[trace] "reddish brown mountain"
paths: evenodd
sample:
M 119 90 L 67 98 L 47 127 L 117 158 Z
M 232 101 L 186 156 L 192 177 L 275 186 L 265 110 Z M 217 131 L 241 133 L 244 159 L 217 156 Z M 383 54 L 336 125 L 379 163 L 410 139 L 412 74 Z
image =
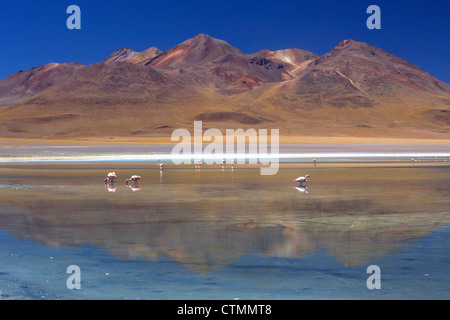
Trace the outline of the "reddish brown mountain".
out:
M 204 127 L 229 128 L 241 127 L 268 128 L 279 128 L 282 135 L 358 136 L 450 138 L 450 86 L 408 62 L 372 45 L 345 39 L 328 53 L 320 57 L 312 53 L 295 48 L 275 51 L 264 50 L 253 54 L 246 54 L 224 41 L 200 34 L 164 52 L 153 47 L 140 53 L 126 47 L 116 51 L 100 63 L 84 66 L 75 63 L 51 64 L 16 73 L 0 82 L 0 134 L 5 137 L 39 138 L 48 137 L 90 137 L 170 135 L 175 128 L 191 128 L 194 120 L 204 120 Z
M 429 130 L 439 133 L 449 134 L 450 120 L 450 86 L 408 62 L 372 45 L 351 40 L 346 40 L 341 42 L 327 54 L 315 60 L 303 69 L 296 71 L 293 79 L 280 85 L 264 102 L 278 106 L 280 112 L 295 113 L 298 119 L 304 119 L 322 126 L 333 128 L 337 126 L 349 132 L 359 128 L 361 133 L 367 132 L 371 135 L 383 134 L 380 130 L 398 131 L 409 130 L 411 135 L 419 137 Z
M 144 65 L 122 62 L 96 63 L 77 70 L 67 79 L 40 93 L 33 96 L 27 100 L 5 109 L 0 115 L 2 127 L 13 133 L 18 137 L 26 137 L 30 135 L 37 138 L 41 136 L 47 137 L 58 137 L 91 135 L 95 136 L 99 132 L 122 136 L 130 134 L 145 133 L 162 128 L 171 128 L 175 118 L 180 116 L 175 111 L 180 108 L 185 108 L 186 104 L 197 104 L 203 101 L 212 101 L 194 91 L 183 88 L 157 71 Z
M 370 107 L 370 101 L 376 98 L 393 97 L 399 94 L 418 94 L 424 92 L 435 94 L 443 98 L 448 97 L 449 86 L 431 76 L 412 64 L 370 44 L 356 42 L 352 40 L 346 40 L 339 43 L 332 51 L 316 60 L 305 69 L 297 73 L 298 78 L 291 87 L 298 94 L 302 95 L 310 91 L 316 92 L 318 88 L 328 91 L 329 98 L 324 101 L 339 107 Z M 336 99 L 335 94 L 359 97 L 363 100 L 367 99 L 366 103 L 359 103 L 356 98 L 354 102 Z
M 228 43 L 222 40 L 216 39 L 204 34 L 198 34 L 198 35 L 168 50 L 153 60 L 149 64 L 155 68 L 162 68 L 167 67 L 171 68 L 178 67 L 182 68 L 187 66 L 192 67 L 198 65 L 203 65 L 208 62 L 217 60 L 217 59 L 226 55 L 239 55 L 243 54 L 240 50 L 232 46 Z

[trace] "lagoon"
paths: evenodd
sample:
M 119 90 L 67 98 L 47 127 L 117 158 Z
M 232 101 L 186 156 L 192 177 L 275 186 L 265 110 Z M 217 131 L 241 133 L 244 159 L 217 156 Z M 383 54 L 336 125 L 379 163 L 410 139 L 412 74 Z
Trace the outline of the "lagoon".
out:
M 189 165 L 177 166 L 166 164 L 162 172 L 154 162 L 79 162 L 1 163 L 0 169 L 0 288 L 4 299 L 319 299 L 450 299 L 450 167 L 447 163 L 371 162 L 361 161 L 321 163 L 282 162 L 276 176 L 261 176 L 258 166 L 243 165 L 234 167 L 204 166 L 198 170 Z M 71 265 L 79 265 L 81 272 L 81 290 L 68 290 L 66 268 Z M 368 289 L 366 285 L 369 265 L 378 265 L 381 271 L 381 289 Z M 103 181 L 108 171 L 114 171 L 119 175 L 114 186 L 104 186 Z M 143 177 L 138 186 L 127 187 L 123 181 L 134 173 Z M 299 187 L 291 180 L 307 173 L 311 176 L 306 188 Z

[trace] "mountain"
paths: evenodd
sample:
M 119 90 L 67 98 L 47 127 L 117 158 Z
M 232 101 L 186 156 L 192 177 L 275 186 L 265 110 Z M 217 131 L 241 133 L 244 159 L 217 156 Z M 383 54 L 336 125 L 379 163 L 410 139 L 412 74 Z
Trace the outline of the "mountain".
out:
M 449 90 L 448 85 L 434 78 L 419 68 L 383 50 L 366 43 L 361 43 L 351 40 L 346 40 L 341 42 L 327 54 L 318 59 L 299 75 L 293 87 L 297 94 L 302 94 L 318 88 L 325 88 L 332 91 L 331 97 L 336 94 L 354 96 L 368 99 L 365 104 L 351 99 L 347 101 L 334 98 L 326 101 L 336 106 L 369 107 L 371 98 L 391 97 L 407 92 L 411 94 L 419 92 L 427 92 L 445 97 Z
M 189 39 L 178 45 L 168 50 L 151 61 L 148 64 L 155 68 L 174 67 L 190 67 L 198 65 L 203 65 L 208 62 L 216 60 L 221 57 L 228 54 L 233 55 L 239 55 L 243 54 L 240 50 L 232 46 L 225 41 L 213 38 L 204 34 L 198 34 L 194 38 Z
M 290 114 L 295 113 L 299 119 L 307 119 L 317 123 L 321 126 L 333 128 L 337 124 L 341 129 L 348 128 L 348 132 L 357 128 L 373 134 L 381 129 L 394 131 L 415 129 L 410 134 L 419 137 L 418 129 L 424 129 L 446 134 L 449 134 L 450 116 L 450 86 L 408 62 L 372 45 L 351 40 L 344 40 L 326 54 L 318 58 L 301 70 L 295 72 L 295 76 L 291 81 L 281 84 L 266 101 L 269 105 L 275 105 L 281 110 Z
M 243 52 L 224 41 L 213 38 L 204 34 L 198 34 L 198 35 L 172 48 L 149 61 L 146 65 L 160 71 L 166 75 L 184 86 L 226 94 L 240 93 L 248 90 L 257 85 L 270 82 L 277 82 L 283 80 L 283 66 L 266 60 L 244 54 Z
M 155 70 L 144 65 L 124 62 L 96 63 L 74 71 L 70 77 L 46 90 L 2 111 L 0 117 L 1 129 L 6 129 L 19 137 L 65 137 L 74 135 L 78 136 L 115 135 L 125 136 L 146 133 L 157 130 L 161 127 L 173 130 L 172 123 L 184 113 L 178 109 L 189 110 L 186 105 L 199 105 L 203 102 L 214 104 L 213 100 L 198 93 L 182 87 Z M 197 112 L 204 112 L 203 108 Z M 196 111 L 195 107 L 189 109 Z
M 266 50 L 251 54 L 244 53 L 227 42 L 201 33 L 163 52 L 155 47 L 139 52 L 126 48 L 119 49 L 100 62 L 85 66 L 77 63 L 49 64 L 16 73 L 0 81 L 0 133 L 2 137 L 36 138 L 170 136 L 175 128 L 191 128 L 194 120 L 202 120 L 205 128 L 279 128 L 282 135 L 311 136 L 356 136 L 430 138 L 450 138 L 450 86 L 403 59 L 369 44 L 350 40 L 342 40 L 327 54 L 320 56 L 310 52 L 294 48 L 274 51 Z

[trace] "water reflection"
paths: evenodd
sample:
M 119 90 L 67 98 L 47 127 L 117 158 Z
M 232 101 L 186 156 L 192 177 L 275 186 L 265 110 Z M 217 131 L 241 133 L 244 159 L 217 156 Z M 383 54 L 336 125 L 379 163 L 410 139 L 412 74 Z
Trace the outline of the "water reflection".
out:
M 308 186 L 297 186 L 299 187 L 294 187 L 294 189 L 295 189 L 302 193 L 309 193 L 308 190 Z
M 116 186 L 112 185 L 107 185 L 107 190 L 110 192 L 116 192 L 117 188 Z
M 54 246 L 77 246 L 87 244 L 105 248 L 120 259 L 128 260 L 142 257 L 154 261 L 167 256 L 200 273 L 224 267 L 246 254 L 254 254 L 270 257 L 303 258 L 319 250 L 331 253 L 340 264 L 347 266 L 369 264 L 373 259 L 391 254 L 412 240 L 422 237 L 437 228 L 450 222 L 449 201 L 450 179 L 448 168 L 420 168 L 419 174 L 411 168 L 318 168 L 309 184 L 315 191 L 310 193 L 307 186 L 292 188 L 292 175 L 296 168 L 282 168 L 277 176 L 260 176 L 258 169 L 238 169 L 233 172 L 205 168 L 201 172 L 191 169 L 164 169 L 164 184 L 162 170 L 140 168 L 144 178 L 142 187 L 132 184 L 107 185 L 107 193 L 101 182 L 104 169 L 88 166 L 80 168 L 62 167 L 48 167 L 31 171 L 23 167 L 0 170 L 1 197 L 0 228 L 19 238 Z M 124 168 L 121 176 L 128 175 L 130 168 Z
M 142 188 L 136 185 L 132 186 L 134 185 L 126 185 L 127 188 L 134 192 L 139 191 L 142 189 Z

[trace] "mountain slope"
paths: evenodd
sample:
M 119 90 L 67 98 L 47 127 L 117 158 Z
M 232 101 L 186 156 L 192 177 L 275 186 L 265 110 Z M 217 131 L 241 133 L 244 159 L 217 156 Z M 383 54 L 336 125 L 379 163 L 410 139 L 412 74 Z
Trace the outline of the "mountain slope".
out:
M 219 102 L 211 98 L 182 87 L 155 70 L 143 65 L 124 62 L 96 63 L 77 70 L 67 79 L 40 93 L 35 95 L 27 100 L 5 109 L 0 114 L 0 133 L 4 136 L 13 135 L 19 137 L 56 137 L 96 135 L 134 135 L 160 131 L 167 132 L 174 129 L 175 124 L 186 126 L 186 119 L 190 119 L 180 108 L 188 112 L 196 110 L 200 113 L 205 111 L 201 104 L 214 105 Z
M 0 81 L 0 107 L 12 105 L 33 96 L 34 95 L 48 89 L 57 83 L 64 81 L 71 76 L 74 71 L 83 67 L 83 65 L 78 63 L 50 63 L 24 71 L 20 71 Z
M 128 60 L 127 61 L 127 62 L 134 63 L 145 64 L 156 57 L 157 56 L 163 53 L 164 52 L 155 47 L 152 47 L 148 49 L 139 53 L 135 56 Z
M 137 64 L 144 64 L 151 60 L 163 52 L 155 47 L 152 47 L 144 51 L 138 52 L 133 50 L 129 48 L 122 48 L 114 52 L 108 57 L 101 62 L 103 64 L 107 64 L 119 62 L 127 62 Z
M 131 59 L 139 54 L 139 52 L 137 52 L 129 48 L 122 48 L 114 52 L 108 57 L 101 62 L 103 64 L 109 64 L 119 62 L 125 62 Z

